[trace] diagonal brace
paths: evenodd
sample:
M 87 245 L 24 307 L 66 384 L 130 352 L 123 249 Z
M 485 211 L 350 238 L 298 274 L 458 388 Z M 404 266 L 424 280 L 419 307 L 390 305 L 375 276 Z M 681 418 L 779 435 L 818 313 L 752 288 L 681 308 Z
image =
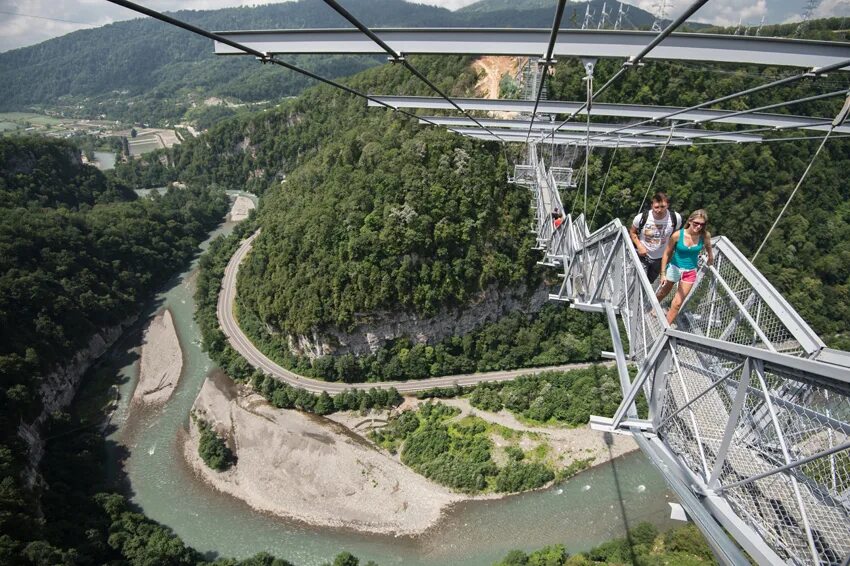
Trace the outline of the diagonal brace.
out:
M 633 406 L 636 398 L 647 379 L 651 376 L 655 374 L 655 367 L 656 361 L 667 345 L 668 341 L 668 337 L 664 335 L 654 344 L 649 354 L 644 361 L 642 366 L 635 380 L 628 391 L 624 396 L 623 400 L 616 411 L 612 421 L 612 428 L 617 428 L 625 417 L 628 408 Z
M 626 398 L 631 387 L 625 355 L 613 306 L 606 302 L 604 305 L 614 348 L 617 369 L 624 399 Z M 638 417 L 635 404 L 633 402 L 627 406 L 626 413 L 629 417 Z

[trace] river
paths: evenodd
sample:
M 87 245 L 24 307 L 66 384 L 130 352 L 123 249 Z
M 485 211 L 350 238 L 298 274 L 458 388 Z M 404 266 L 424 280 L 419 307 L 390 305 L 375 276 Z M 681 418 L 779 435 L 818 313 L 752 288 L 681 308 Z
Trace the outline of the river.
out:
M 178 449 L 178 435 L 187 426 L 189 411 L 206 375 L 216 366 L 201 349 L 199 332 L 192 316 L 196 261 L 156 298 L 151 309 L 170 308 L 184 355 L 183 373 L 177 391 L 163 408 L 129 416 L 128 405 L 138 374 L 138 361 L 110 368 L 119 375 L 121 401 L 112 421 L 119 427 L 110 439 L 125 446 L 129 453 L 124 464 L 132 500 L 146 515 L 172 528 L 186 543 L 211 556 L 247 557 L 263 550 L 302 566 L 315 566 L 331 560 L 338 553 L 347 549 L 363 561 L 372 560 L 381 565 L 462 566 L 490 565 L 513 548 L 530 550 L 561 542 L 572 552 L 584 550 L 617 536 L 624 536 L 625 526 L 648 520 L 663 530 L 677 524 L 670 520 L 668 501 L 675 501 L 660 475 L 640 453 L 634 453 L 585 472 L 557 487 L 496 500 L 466 502 L 455 506 L 435 528 L 417 538 L 365 535 L 341 529 L 316 528 L 259 513 L 237 500 L 212 490 L 188 472 Z M 132 359 L 139 342 L 122 345 L 113 359 Z M 201 247 L 206 248 L 211 239 L 234 229 L 230 222 L 217 228 Z

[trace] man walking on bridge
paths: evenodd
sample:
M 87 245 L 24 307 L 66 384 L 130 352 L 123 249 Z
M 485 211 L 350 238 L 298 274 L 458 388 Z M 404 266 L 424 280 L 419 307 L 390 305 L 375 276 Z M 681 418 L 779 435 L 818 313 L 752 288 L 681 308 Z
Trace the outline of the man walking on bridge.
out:
M 644 211 L 635 217 L 629 231 L 634 244 L 650 283 L 654 283 L 660 273 L 662 257 L 670 237 L 682 224 L 681 215 L 669 209 L 669 200 L 665 192 L 657 192 L 651 199 L 651 210 Z

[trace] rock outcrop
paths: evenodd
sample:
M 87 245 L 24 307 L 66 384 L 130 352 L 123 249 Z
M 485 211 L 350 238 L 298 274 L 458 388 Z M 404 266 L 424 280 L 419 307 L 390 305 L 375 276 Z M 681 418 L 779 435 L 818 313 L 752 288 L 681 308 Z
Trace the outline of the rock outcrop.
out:
M 38 478 L 38 468 L 44 452 L 44 441 L 39 430 L 50 415 L 69 406 L 77 391 L 82 377 L 95 361 L 107 351 L 118 339 L 127 327 L 134 323 L 137 317 L 133 317 L 120 324 L 100 331 L 91 338 L 87 346 L 76 353 L 69 362 L 43 377 L 39 393 L 42 404 L 42 411 L 32 423 L 20 423 L 17 435 L 26 443 L 28 454 L 28 466 L 24 473 L 24 478 L 28 486 L 34 485 Z
M 378 311 L 369 315 L 369 320 L 358 323 L 351 332 L 345 332 L 332 328 L 316 329 L 309 335 L 288 335 L 287 340 L 292 353 L 312 359 L 326 355 L 351 353 L 358 355 L 373 353 L 391 341 L 407 335 L 414 343 L 435 344 L 450 336 L 467 334 L 482 324 L 495 321 L 509 313 L 517 311 L 532 313 L 539 311 L 548 299 L 549 289 L 545 286 L 540 286 L 529 295 L 524 288 L 512 291 L 493 289 L 484 292 L 477 302 L 464 308 L 443 309 L 433 317 L 420 317 L 413 313 Z M 275 329 L 266 328 L 271 334 Z

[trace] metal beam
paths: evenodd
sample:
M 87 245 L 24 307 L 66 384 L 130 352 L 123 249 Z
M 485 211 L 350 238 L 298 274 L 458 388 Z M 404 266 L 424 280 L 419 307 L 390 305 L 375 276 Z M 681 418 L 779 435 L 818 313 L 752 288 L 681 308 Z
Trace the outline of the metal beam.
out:
M 557 124 L 550 122 L 532 121 L 523 119 L 486 119 L 482 118 L 478 120 L 482 125 L 495 129 L 511 129 L 527 131 L 531 127 L 533 131 L 550 131 L 557 128 L 559 132 L 584 132 L 587 128 L 586 124 L 573 123 L 565 124 L 559 128 Z M 739 134 L 723 131 L 680 128 L 675 128 L 671 137 L 686 139 L 711 135 L 712 139 L 739 142 L 758 142 L 762 140 L 762 136 L 751 134 Z M 616 129 L 624 135 L 647 135 L 666 138 L 670 131 L 661 131 L 657 128 L 649 126 L 622 129 L 622 124 L 613 124 L 591 123 L 589 127 L 591 132 L 605 133 Z M 433 116 L 421 117 L 421 123 L 429 123 L 453 128 L 458 127 L 467 127 L 471 125 L 468 119 L 453 117 Z
M 486 130 L 471 131 L 453 127 L 454 132 L 465 136 L 488 141 L 501 141 L 517 143 L 526 143 L 526 134 L 522 133 L 504 131 L 497 136 L 487 133 Z M 587 139 L 583 136 L 557 135 L 553 138 L 549 136 L 545 143 L 559 145 L 575 145 L 578 141 L 583 145 Z M 630 137 L 630 143 L 619 143 L 620 147 L 630 148 L 658 147 L 658 139 L 643 140 Z M 598 139 L 590 141 L 591 147 L 600 147 L 613 148 L 617 146 L 616 138 L 609 139 Z M 680 140 L 669 145 L 690 146 L 690 142 Z
M 810 68 L 826 66 L 850 59 L 850 44 L 834 42 L 692 33 L 674 33 L 645 55 L 646 59 L 701 61 Z M 551 29 L 510 29 L 470 28 L 464 29 L 394 28 L 371 30 L 396 52 L 406 55 L 423 54 L 437 54 L 502 55 L 540 57 L 545 56 Z M 280 54 L 378 54 L 386 52 L 358 30 L 340 29 L 297 29 L 289 30 L 226 31 L 217 34 L 263 53 Z M 554 57 L 578 56 L 629 59 L 658 36 L 656 32 L 600 30 L 565 30 L 561 29 L 553 53 Z M 244 54 L 232 47 L 216 41 L 215 53 L 221 55 Z
M 632 386 L 626 360 L 615 312 L 611 304 L 606 302 L 604 305 L 605 311 L 608 321 L 616 359 L 616 365 L 621 387 L 622 394 L 625 400 Z M 636 404 L 633 402 L 627 406 L 626 411 L 627 416 L 631 418 L 638 418 Z
M 653 136 L 634 136 L 622 141 L 620 145 L 639 144 L 663 145 L 666 141 Z M 491 134 L 487 129 L 475 128 L 471 123 L 467 126 L 455 126 L 448 128 L 452 131 L 465 135 Z M 523 131 L 506 129 L 496 129 L 500 137 L 513 138 L 521 137 L 524 142 L 527 134 Z M 583 146 L 586 136 L 578 133 L 555 134 L 555 139 L 570 141 L 581 140 Z M 602 135 L 590 141 L 596 141 L 617 142 L 617 135 L 607 136 Z M 670 143 L 676 145 L 691 145 L 688 140 L 680 139 Z M 551 137 L 546 137 L 546 143 L 550 143 Z M 532 136 L 532 142 L 536 138 Z
M 850 369 L 830 364 L 776 352 L 772 352 L 764 349 L 705 337 L 670 328 L 665 331 L 669 336 L 674 337 L 682 342 L 695 344 L 715 349 L 719 352 L 761 360 L 766 363 L 798 371 L 807 374 L 805 377 L 817 383 L 822 383 L 850 394 Z M 788 374 L 787 379 L 793 379 L 792 375 Z
M 698 109 L 676 114 L 674 120 L 704 121 L 751 126 L 762 126 L 780 129 L 798 129 L 816 131 L 828 131 L 832 118 L 765 113 L 741 115 L 733 111 Z M 590 116 L 619 117 L 645 119 L 658 119 L 685 109 L 680 107 L 601 103 L 593 103 Z M 466 110 L 477 110 L 495 112 L 506 112 L 529 113 L 534 109 L 532 101 L 487 99 L 454 98 L 458 105 Z M 373 98 L 383 104 L 370 101 L 369 106 L 390 106 L 394 108 L 418 108 L 432 110 L 454 110 L 451 106 L 441 99 L 433 97 L 395 96 L 373 95 Z M 556 114 L 569 114 L 579 109 L 585 103 L 573 101 L 541 101 L 537 113 Z M 850 125 L 835 127 L 834 133 L 850 133 Z M 622 127 L 630 127 L 627 123 Z

